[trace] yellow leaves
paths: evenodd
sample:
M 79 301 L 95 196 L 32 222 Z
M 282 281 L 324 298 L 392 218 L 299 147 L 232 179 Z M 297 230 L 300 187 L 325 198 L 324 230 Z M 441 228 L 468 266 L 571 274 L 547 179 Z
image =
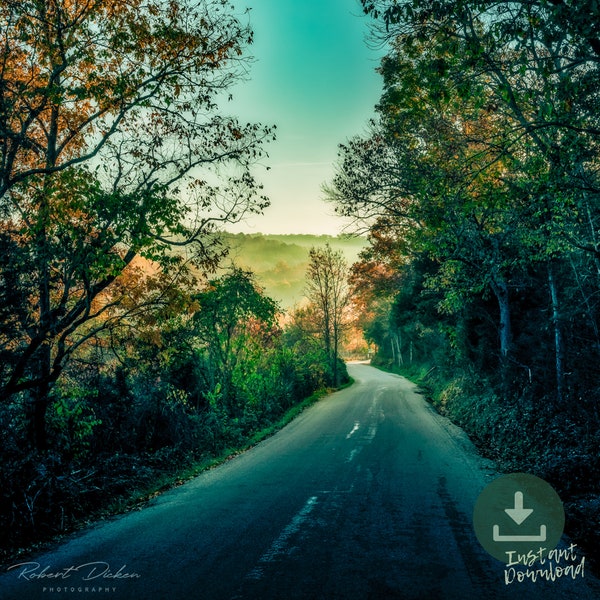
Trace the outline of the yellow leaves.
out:
M 193 300 L 187 304 L 187 314 L 192 315 L 200 310 L 200 305 L 198 301 L 197 300 Z
M 160 14 L 160 7 L 155 3 L 152 3 L 152 2 L 148 4 L 148 11 L 150 15 L 154 17 L 158 17 Z
M 139 340 L 151 345 L 161 348 L 163 345 L 163 338 L 159 329 L 147 329 L 139 333 Z
M 79 154 L 99 130 L 94 125 L 98 114 L 115 118 L 127 103 L 132 111 L 139 97 L 157 98 L 167 104 L 206 83 L 205 71 L 220 68 L 239 48 L 241 42 L 239 25 L 234 18 L 224 16 L 226 23 L 214 21 L 210 3 L 197 5 L 198 13 L 193 19 L 185 8 L 191 8 L 184 1 L 120 0 L 58 0 L 35 4 L 28 10 L 16 9 L 10 28 L 0 34 L 3 68 L 0 77 L 9 126 L 16 140 L 25 122 L 29 144 L 24 144 L 16 161 L 28 168 L 41 167 L 45 158 L 43 150 L 49 143 L 61 149 L 62 156 L 56 156 L 57 161 L 67 160 Z M 40 149 L 37 156 L 30 151 L 35 147 Z

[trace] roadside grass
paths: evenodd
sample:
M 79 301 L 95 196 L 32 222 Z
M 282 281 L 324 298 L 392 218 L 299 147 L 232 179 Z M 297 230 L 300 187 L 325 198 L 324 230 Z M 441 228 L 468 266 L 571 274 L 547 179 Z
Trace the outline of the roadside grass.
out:
M 600 471 L 600 432 L 592 429 L 587 421 L 570 412 L 553 412 L 550 401 L 539 400 L 535 404 L 530 397 L 519 402 L 508 403 L 497 397 L 487 384 L 461 372 L 448 377 L 427 365 L 414 365 L 404 368 L 373 365 L 380 370 L 400 375 L 416 384 L 420 393 L 441 413 L 465 431 L 482 455 L 493 460 L 501 473 L 525 472 L 540 476 L 554 487 L 563 501 L 566 517 L 565 532 L 579 544 L 596 574 L 600 574 L 600 483 L 597 476 Z
M 349 382 L 335 389 L 327 388 L 319 390 L 290 408 L 276 420 L 251 434 L 237 445 L 224 448 L 213 454 L 183 457 L 175 453 L 164 460 L 160 460 L 145 470 L 143 476 L 137 476 L 133 473 L 124 473 L 117 475 L 123 478 L 128 476 L 128 488 L 121 494 L 116 494 L 97 509 L 88 511 L 77 519 L 70 521 L 67 527 L 61 532 L 22 547 L 3 548 L 0 552 L 0 565 L 7 566 L 12 561 L 22 556 L 41 552 L 66 539 L 72 534 L 85 528 L 96 522 L 112 518 L 136 510 L 141 510 L 153 499 L 166 491 L 182 485 L 206 471 L 215 468 L 243 453 L 284 428 L 308 408 L 332 393 L 350 386 L 354 381 L 350 378 Z

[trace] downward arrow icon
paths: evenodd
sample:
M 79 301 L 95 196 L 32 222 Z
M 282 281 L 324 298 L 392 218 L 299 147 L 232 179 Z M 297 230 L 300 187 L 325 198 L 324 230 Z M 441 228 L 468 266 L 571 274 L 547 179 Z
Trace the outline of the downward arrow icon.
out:
M 505 511 L 512 520 L 518 525 L 522 524 L 528 517 L 533 511 L 533 509 L 529 509 L 523 508 L 523 492 L 517 491 L 514 495 L 514 508 L 505 509 Z

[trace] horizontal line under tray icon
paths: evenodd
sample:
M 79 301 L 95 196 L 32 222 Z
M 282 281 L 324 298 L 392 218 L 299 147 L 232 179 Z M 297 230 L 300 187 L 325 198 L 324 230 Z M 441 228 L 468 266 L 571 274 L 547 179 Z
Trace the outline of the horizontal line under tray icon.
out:
M 546 542 L 547 530 L 546 525 L 540 525 L 540 535 L 500 535 L 500 530 L 499 525 L 493 525 L 493 542 Z

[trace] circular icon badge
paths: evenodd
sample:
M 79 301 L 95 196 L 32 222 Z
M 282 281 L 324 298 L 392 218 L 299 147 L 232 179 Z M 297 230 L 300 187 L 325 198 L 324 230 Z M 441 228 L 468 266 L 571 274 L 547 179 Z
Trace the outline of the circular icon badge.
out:
M 476 536 L 485 550 L 500 561 L 509 564 L 518 561 L 532 564 L 544 557 L 556 547 L 563 533 L 565 518 L 563 506 L 558 494 L 546 481 L 533 475 L 522 473 L 515 473 L 499 477 L 483 489 L 475 505 L 473 519 Z

